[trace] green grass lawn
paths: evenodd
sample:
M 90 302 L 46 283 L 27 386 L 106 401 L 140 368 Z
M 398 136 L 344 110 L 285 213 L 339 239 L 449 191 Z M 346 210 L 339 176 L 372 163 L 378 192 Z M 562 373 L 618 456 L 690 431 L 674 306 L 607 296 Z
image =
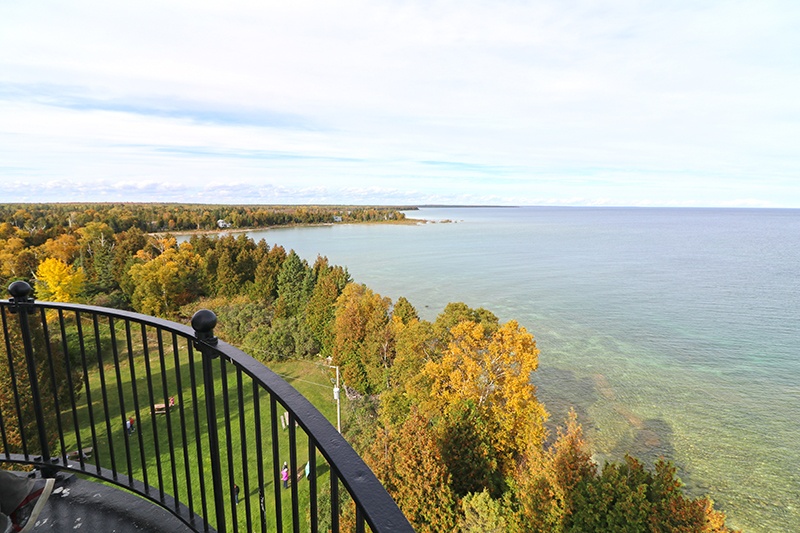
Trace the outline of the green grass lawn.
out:
M 76 407 L 62 405 L 61 421 L 65 434 L 64 448 L 67 452 L 91 446 L 95 450 L 86 467 L 91 473 L 96 465 L 133 477 L 156 489 L 150 496 L 160 498 L 159 487 L 216 525 L 213 500 L 204 500 L 202 494 L 211 494 L 211 465 L 202 366 L 199 352 L 194 354 L 194 364 L 190 362 L 185 339 L 159 338 L 152 333 L 133 335 L 131 344 L 126 343 L 124 330 L 118 325 L 115 329 L 117 350 L 116 361 L 109 330 L 100 333 L 100 350 L 96 344 L 85 350 L 87 374 Z M 291 490 L 275 490 L 274 453 L 280 465 L 290 461 L 289 430 L 276 421 L 277 440 L 273 440 L 270 398 L 262 388 L 256 401 L 252 381 L 233 366 L 216 359 L 213 364 L 216 411 L 227 530 L 262 530 L 262 519 L 267 529 L 273 532 L 279 508 L 286 528 L 291 528 Z M 302 394 L 336 426 L 336 404 L 333 398 L 332 370 L 308 361 L 291 361 L 269 365 Z M 329 467 L 317 452 L 318 503 L 321 517 L 328 516 Z M 297 484 L 300 530 L 307 530 L 310 499 L 309 481 L 303 477 Z M 302 469 L 308 460 L 308 438 L 297 428 L 296 448 L 297 466 Z M 171 396 L 177 404 L 166 414 L 152 414 L 152 404 L 166 403 Z M 133 415 L 137 431 L 129 435 L 123 422 Z M 232 488 L 234 483 L 240 487 L 240 504 L 234 504 Z M 263 489 L 265 510 L 262 514 L 259 487 Z M 166 357 L 160 358 L 159 343 L 164 347 Z M 263 473 L 263 485 L 259 480 L 259 465 Z M 277 416 L 285 411 L 278 403 Z M 177 362 L 172 346 L 177 347 Z M 247 514 L 254 520 L 248 525 Z

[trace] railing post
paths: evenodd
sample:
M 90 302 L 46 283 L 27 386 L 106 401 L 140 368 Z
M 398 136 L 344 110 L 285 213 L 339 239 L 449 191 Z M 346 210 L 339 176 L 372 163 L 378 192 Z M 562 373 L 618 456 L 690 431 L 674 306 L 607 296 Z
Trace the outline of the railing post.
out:
M 220 451 L 215 402 L 215 396 L 212 361 L 219 355 L 213 347 L 217 345 L 218 339 L 212 334 L 217 322 L 217 316 L 210 310 L 199 310 L 192 316 L 191 325 L 195 332 L 195 338 L 194 347 L 201 352 L 203 363 L 204 392 L 208 424 L 209 450 L 214 491 L 214 501 L 217 520 L 217 531 L 226 531 L 222 477 L 220 455 Z
M 29 321 L 29 306 L 34 300 L 30 295 L 32 291 L 31 285 L 24 281 L 15 281 L 9 285 L 8 290 L 12 297 L 9 301 L 14 304 L 12 310 L 18 314 L 27 366 L 31 387 L 31 391 L 34 413 L 36 419 L 42 457 L 42 463 L 41 472 L 43 477 L 55 477 L 57 470 L 50 464 L 51 458 L 47 436 L 44 415 L 39 387 L 36 364 Z M 21 433 L 24 428 L 20 428 Z

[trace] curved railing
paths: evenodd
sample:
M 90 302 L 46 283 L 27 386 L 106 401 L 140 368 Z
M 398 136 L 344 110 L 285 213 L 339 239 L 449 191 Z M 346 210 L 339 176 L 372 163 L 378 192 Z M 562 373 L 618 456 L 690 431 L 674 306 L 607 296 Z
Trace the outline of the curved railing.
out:
M 412 532 L 412 528 L 373 473 L 322 414 L 284 380 L 245 353 L 213 337 L 216 316 L 210 311 L 199 311 L 192 319 L 192 327 L 140 314 L 92 306 L 32 301 L 28 283 L 14 282 L 9 288 L 12 298 L 0 302 L 4 355 L 0 357 L 0 461 L 33 465 L 49 478 L 68 471 L 84 474 L 132 491 L 167 509 L 196 531 L 340 531 L 340 527 L 363 532 L 367 526 L 374 532 Z M 289 467 L 289 481 L 282 480 L 283 463 Z

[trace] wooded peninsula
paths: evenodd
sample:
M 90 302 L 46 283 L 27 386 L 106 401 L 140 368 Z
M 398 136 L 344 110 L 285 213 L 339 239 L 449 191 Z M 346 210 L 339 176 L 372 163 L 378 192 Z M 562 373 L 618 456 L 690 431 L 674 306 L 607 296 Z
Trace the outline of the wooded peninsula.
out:
M 692 498 L 685 494 L 673 463 L 662 459 L 651 469 L 632 456 L 621 462 L 595 464 L 574 412 L 552 436 L 546 431 L 547 409 L 537 398 L 530 376 L 537 369 L 539 352 L 533 335 L 514 320 L 502 324 L 492 311 L 450 302 L 434 321 L 421 320 L 412 303 L 402 297 L 393 302 L 352 279 L 345 266 L 333 265 L 319 255 L 312 264 L 278 243 L 256 242 L 245 235 L 223 232 L 238 229 L 304 224 L 399 222 L 412 206 L 246 206 L 113 203 L 104 204 L 0 204 L 0 282 L 29 281 L 38 300 L 82 303 L 130 310 L 185 323 L 199 308 L 213 309 L 219 320 L 216 335 L 268 365 L 289 360 L 324 360 L 340 367 L 347 393 L 342 433 L 376 474 L 418 532 L 731 532 L 709 498 Z M 180 245 L 170 233 L 199 232 Z M 13 410 L 9 395 L 0 393 L 0 410 Z M 0 392 L 8 389 L 8 376 L 0 375 Z

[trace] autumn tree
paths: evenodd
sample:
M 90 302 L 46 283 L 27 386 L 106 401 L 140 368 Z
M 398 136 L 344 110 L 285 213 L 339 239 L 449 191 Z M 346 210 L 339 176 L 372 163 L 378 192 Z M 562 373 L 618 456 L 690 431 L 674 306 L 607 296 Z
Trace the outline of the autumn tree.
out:
M 4 239 L 0 239 L 0 276 L 6 285 L 10 281 L 20 279 L 28 280 L 32 277 L 38 264 L 38 260 L 36 252 L 26 243 L 23 232 L 15 230 L 9 225 L 7 225 L 7 230 L 2 233 L 9 236 Z
M 68 264 L 72 264 L 78 256 L 80 251 L 80 247 L 76 236 L 72 233 L 63 233 L 57 237 L 49 239 L 41 246 L 43 252 L 45 256 L 60 260 Z
M 345 287 L 337 300 L 334 323 L 334 335 L 333 356 L 334 364 L 341 366 L 344 380 L 347 386 L 362 394 L 375 394 L 385 390 L 388 379 L 388 372 L 394 357 L 389 321 L 390 300 L 375 293 L 362 284 L 350 283 Z
M 415 411 L 402 425 L 380 428 L 371 446 L 365 454 L 365 459 L 418 533 L 451 532 L 456 528 L 456 501 L 449 484 L 449 475 L 443 463 L 434 432 L 430 426 L 429 421 Z
M 433 359 L 438 344 L 434 339 L 432 325 L 429 321 L 412 319 L 407 323 L 393 312 L 389 326 L 393 337 L 395 354 L 392 364 L 388 370 L 388 379 L 389 387 L 381 394 L 380 416 L 388 423 L 397 423 L 405 419 L 414 405 L 420 405 L 423 400 L 429 398 L 431 386 L 429 377 L 421 370 L 429 360 Z
M 38 267 L 35 276 L 38 299 L 59 302 L 75 302 L 82 289 L 85 278 L 82 268 L 76 268 L 56 258 L 48 258 L 41 262 Z
M 503 476 L 499 469 L 499 461 L 491 437 L 492 426 L 481 417 L 476 405 L 472 400 L 449 405 L 444 415 L 436 423 L 436 429 L 443 462 L 450 474 L 452 491 L 459 497 L 464 497 L 470 493 L 485 493 L 491 497 L 498 498 L 502 495 L 504 484 Z
M 538 353 L 533 337 L 515 321 L 510 321 L 494 331 L 477 322 L 464 321 L 455 326 L 451 332 L 452 338 L 440 361 L 429 361 L 423 369 L 432 381 L 431 397 L 426 403 L 428 408 L 443 414 L 451 404 L 473 402 L 480 417 L 485 421 L 491 436 L 492 446 L 498 455 L 500 471 L 504 474 L 511 473 L 515 460 L 531 443 L 542 444 L 546 411 L 536 398 L 535 388 L 530 381 L 531 374 L 538 366 Z
M 452 334 L 453 328 L 462 322 L 472 322 L 480 324 L 484 327 L 487 333 L 490 333 L 499 327 L 499 319 L 491 312 L 483 308 L 474 309 L 461 302 L 448 303 L 443 311 L 437 317 L 433 325 L 436 336 L 445 347 L 452 339 Z
M 488 492 L 470 493 L 461 500 L 461 515 L 458 522 L 458 530 L 462 533 L 506 533 L 508 529 L 502 506 L 502 502 L 492 498 Z
M 403 324 L 407 324 L 413 320 L 419 320 L 419 316 L 417 311 L 413 306 L 406 298 L 401 296 L 399 297 L 392 310 L 392 316 L 398 318 Z
M 581 427 L 577 420 L 577 415 L 571 410 L 565 425 L 557 429 L 557 439 L 549 449 L 545 450 L 539 445 L 529 446 L 513 474 L 512 488 L 506 495 L 513 531 L 544 531 L 561 532 L 564 528 L 564 522 L 575 511 L 574 496 L 576 487 L 581 483 L 593 478 L 596 473 L 596 465 L 592 460 L 585 443 Z
M 157 248 L 163 246 L 163 252 L 155 256 L 141 250 L 137 255 L 139 261 L 131 266 L 129 271 L 130 283 L 126 285 L 132 305 L 138 312 L 160 316 L 173 315 L 182 306 L 200 297 L 203 285 L 201 278 L 202 270 L 202 259 L 195 253 L 189 243 L 184 243 L 177 247 L 174 238 L 156 243 Z

